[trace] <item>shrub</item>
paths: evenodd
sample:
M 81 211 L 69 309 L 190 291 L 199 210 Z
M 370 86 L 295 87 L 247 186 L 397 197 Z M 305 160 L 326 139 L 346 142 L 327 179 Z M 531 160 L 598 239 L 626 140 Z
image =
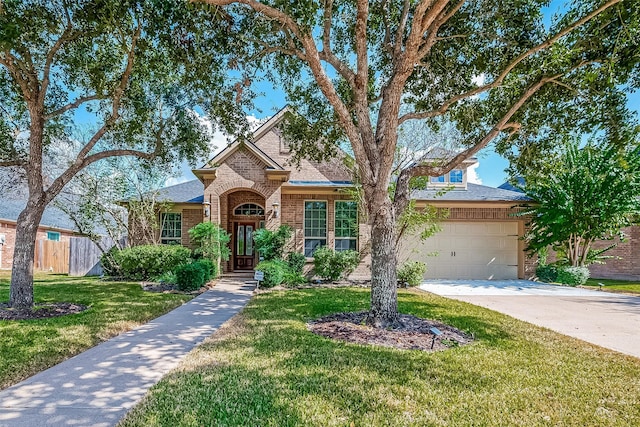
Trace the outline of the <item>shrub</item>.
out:
M 175 271 L 177 284 L 177 289 L 184 292 L 190 292 L 199 289 L 205 282 L 205 277 L 206 275 L 205 268 L 200 262 L 196 262 L 189 264 L 185 264 L 177 267 Z
M 581 267 L 563 266 L 557 268 L 557 280 L 559 283 L 566 284 L 572 286 L 584 285 L 588 279 L 590 275 L 588 268 L 583 266 Z
M 540 281 L 548 283 L 557 282 L 558 274 L 558 269 L 555 265 L 552 264 L 548 265 L 539 265 L 536 269 L 536 275 Z
M 101 257 L 107 267 L 110 275 L 116 274 L 128 279 L 139 280 L 148 280 L 152 278 L 160 276 L 164 273 L 173 271 L 177 266 L 189 263 L 190 259 L 191 251 L 184 247 L 177 245 L 141 245 L 117 251 L 109 252 Z
M 293 286 L 307 283 L 308 281 L 306 277 L 300 273 L 287 269 L 284 274 L 283 284 Z
M 260 229 L 254 231 L 253 236 L 255 244 L 255 249 L 265 262 L 276 259 L 282 259 L 283 255 L 284 247 L 293 234 L 293 229 L 287 225 L 282 225 L 275 231 Z
M 427 268 L 426 264 L 422 262 L 416 261 L 407 261 L 400 266 L 397 271 L 397 279 L 399 283 L 406 284 L 410 286 L 418 286 L 422 281 Z
M 229 234 L 217 224 L 210 222 L 204 222 L 198 224 L 190 229 L 188 231 L 190 238 L 195 245 L 194 254 L 198 257 L 211 260 L 216 263 L 221 259 L 227 261 L 230 256 L 230 249 L 228 245 L 231 238 Z
M 306 259 L 303 253 L 292 252 L 287 255 L 286 261 L 289 268 L 292 272 L 302 274 L 306 260 Z
M 155 278 L 154 281 L 162 283 L 175 285 L 177 282 L 177 278 L 175 272 L 171 271 L 173 272 L 166 272 L 161 275 L 160 276 Z
M 201 259 L 196 262 L 201 265 L 205 274 L 205 282 L 207 282 L 213 278 L 217 277 L 218 271 L 217 265 L 212 261 L 209 259 Z
M 337 252 L 326 247 L 321 247 L 314 252 L 314 266 L 315 274 L 325 280 L 335 281 L 347 276 L 356 268 L 359 263 L 359 256 L 358 252 L 350 250 Z
M 264 279 L 261 283 L 260 286 L 267 288 L 270 288 L 282 284 L 284 279 L 285 273 L 287 270 L 287 264 L 280 260 L 273 260 L 269 261 L 263 261 L 258 264 L 255 269 L 264 273 Z

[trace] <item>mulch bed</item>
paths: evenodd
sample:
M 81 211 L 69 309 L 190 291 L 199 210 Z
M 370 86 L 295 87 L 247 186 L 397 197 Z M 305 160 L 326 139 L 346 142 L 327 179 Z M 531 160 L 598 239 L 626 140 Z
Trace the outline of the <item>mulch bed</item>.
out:
M 89 307 L 83 305 L 65 302 L 61 302 L 57 303 L 39 304 L 32 309 L 19 309 L 9 308 L 7 303 L 0 304 L 0 320 L 25 320 L 50 318 L 79 313 L 88 309 Z
M 310 322 L 306 325 L 310 331 L 322 336 L 351 343 L 376 345 L 401 349 L 432 351 L 444 350 L 468 344 L 474 341 L 472 337 L 455 328 L 437 321 L 419 318 L 415 316 L 403 314 L 399 315 L 398 323 L 393 327 L 382 329 L 365 325 L 367 312 L 347 312 L 330 315 Z M 436 337 L 430 329 L 436 327 L 442 334 Z

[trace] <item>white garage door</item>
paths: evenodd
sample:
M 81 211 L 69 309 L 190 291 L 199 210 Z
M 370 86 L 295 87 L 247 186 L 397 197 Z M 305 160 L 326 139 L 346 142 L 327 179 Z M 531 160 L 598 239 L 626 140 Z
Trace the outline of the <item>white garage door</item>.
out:
M 399 256 L 400 263 L 409 260 L 418 260 L 426 263 L 428 268 L 424 278 L 435 279 L 483 279 L 487 280 L 516 279 L 518 274 L 518 223 L 513 222 L 444 222 L 440 232 L 426 240 L 422 241 L 416 236 L 406 236 L 403 240 Z

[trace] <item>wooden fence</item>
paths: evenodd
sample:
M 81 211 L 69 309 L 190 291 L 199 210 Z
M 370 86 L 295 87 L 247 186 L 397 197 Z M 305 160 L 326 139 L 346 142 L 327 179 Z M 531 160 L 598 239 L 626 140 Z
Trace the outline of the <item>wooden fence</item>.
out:
M 70 246 L 69 242 L 61 241 L 41 240 L 37 240 L 35 248 L 34 269 L 40 271 L 45 271 L 54 273 L 67 274 L 69 273 L 69 260 Z
M 70 247 L 69 274 L 72 276 L 84 276 L 101 275 L 103 272 L 100 260 L 102 252 L 98 246 L 87 237 L 72 237 L 70 240 Z M 101 246 L 107 249 L 111 248 L 114 244 L 111 239 L 105 237 L 101 242 Z

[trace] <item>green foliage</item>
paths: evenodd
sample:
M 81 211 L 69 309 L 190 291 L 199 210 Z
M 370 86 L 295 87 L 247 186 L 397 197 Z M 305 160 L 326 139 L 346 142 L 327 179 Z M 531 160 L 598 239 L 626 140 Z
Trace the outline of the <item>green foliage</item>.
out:
M 178 245 L 142 245 L 120 250 L 114 250 L 107 253 L 102 257 L 103 266 L 106 266 L 106 271 L 108 275 L 114 275 L 133 280 L 148 280 L 159 276 L 166 272 L 173 271 L 178 265 L 190 263 L 191 250 Z
M 581 266 L 576 267 L 568 266 L 560 266 L 558 269 L 557 281 L 560 283 L 565 284 L 572 286 L 580 286 L 585 284 L 590 277 L 590 273 L 587 267 Z
M 217 266 L 214 262 L 209 259 L 203 258 L 204 259 L 197 260 L 196 263 L 200 264 L 200 265 L 205 273 L 205 282 L 207 282 L 213 278 L 217 277 Z
M 287 264 L 290 270 L 295 273 L 302 273 L 306 262 L 306 257 L 301 253 L 295 252 L 291 252 L 287 255 L 286 260 Z
M 264 272 L 264 280 L 260 284 L 261 287 L 270 288 L 282 284 L 287 270 L 287 264 L 280 260 L 275 259 L 275 260 L 266 261 L 262 261 L 256 266 L 255 270 Z
M 275 232 L 267 229 L 261 229 L 255 230 L 253 236 L 255 244 L 255 249 L 264 261 L 268 261 L 278 259 L 282 259 L 284 251 L 284 247 L 293 234 L 293 229 L 287 225 L 281 225 Z
M 306 277 L 300 273 L 293 271 L 289 268 L 285 271 L 282 283 L 289 286 L 293 286 L 300 285 L 308 283 L 308 281 Z
M 428 205 L 423 208 L 417 208 L 415 200 L 411 200 L 403 213 L 398 217 L 397 224 L 397 233 L 396 242 L 399 243 L 403 236 L 410 235 L 419 235 L 422 240 L 426 239 L 434 235 L 441 230 L 439 222 L 449 216 L 447 210 L 440 210 L 430 205 Z
M 175 271 L 177 282 L 177 289 L 184 292 L 190 292 L 199 289 L 206 281 L 207 272 L 206 267 L 198 262 L 178 266 Z
M 530 216 L 530 231 L 527 236 L 528 250 L 535 252 L 551 245 L 571 266 L 583 266 L 595 261 L 604 250 L 594 253 L 591 248 L 592 243 L 597 240 L 624 238 L 621 228 L 631 225 L 633 216 L 640 212 L 640 157 L 637 146 L 621 147 L 593 143 L 581 148 L 578 140 L 566 144 L 556 158 L 550 159 L 546 167 L 530 173 L 526 178 L 525 193 L 532 200 L 520 214 Z
M 536 269 L 536 275 L 540 281 L 544 282 L 549 283 L 557 282 L 558 274 L 558 270 L 557 266 L 553 264 L 546 265 L 542 264 L 544 265 L 539 265 Z
M 551 283 L 559 283 L 574 286 L 580 286 L 585 284 L 590 277 L 590 273 L 587 267 L 581 266 L 573 266 L 557 264 L 552 264 L 548 265 L 541 265 L 536 268 L 536 275 L 540 281 Z
M 359 252 L 350 250 L 337 252 L 326 247 L 320 247 L 314 253 L 314 273 L 324 280 L 336 281 L 349 275 L 358 265 L 360 261 Z
M 175 285 L 177 282 L 177 277 L 174 271 L 170 271 L 162 274 L 154 279 L 154 281 L 161 283 Z
M 418 286 L 422 281 L 424 277 L 425 272 L 427 271 L 427 267 L 425 263 L 417 261 L 407 261 L 400 266 L 397 271 L 397 279 L 399 283 L 403 284 L 407 284 L 410 286 Z
M 198 224 L 190 229 L 188 231 L 190 238 L 197 246 L 194 250 L 195 255 L 212 261 L 217 264 L 221 260 L 227 261 L 230 256 L 230 249 L 228 245 L 231 238 L 229 234 L 217 224 L 210 222 L 204 222 Z

